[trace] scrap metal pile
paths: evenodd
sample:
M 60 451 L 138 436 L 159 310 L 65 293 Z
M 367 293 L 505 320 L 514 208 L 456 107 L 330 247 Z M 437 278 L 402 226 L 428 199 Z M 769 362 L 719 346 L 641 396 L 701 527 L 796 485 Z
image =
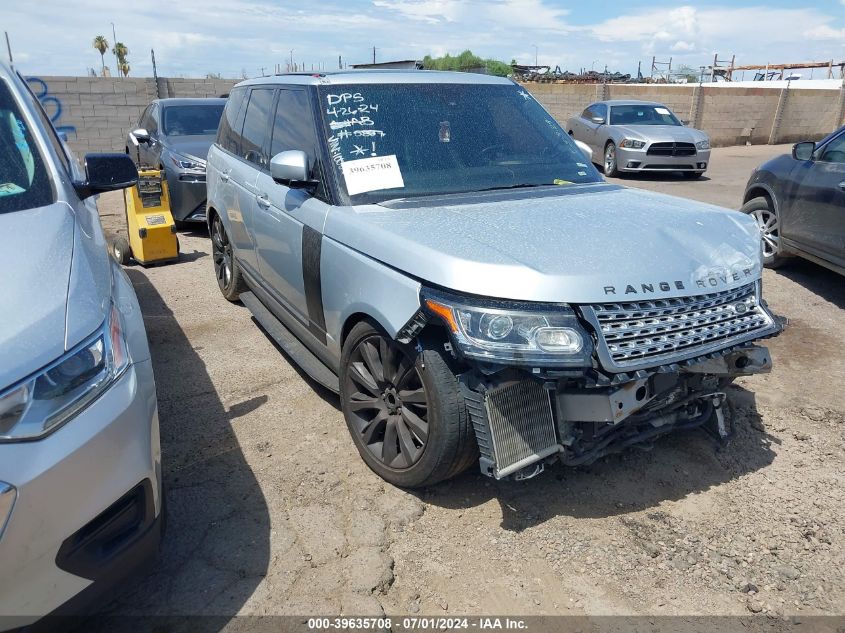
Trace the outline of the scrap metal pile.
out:
M 514 79 L 524 82 L 539 82 L 543 83 L 556 82 L 579 83 L 626 83 L 631 81 L 631 74 L 601 72 L 592 70 L 583 72 L 579 74 L 561 70 L 560 66 L 556 66 L 553 71 L 550 66 L 535 66 L 514 64 L 512 67 Z

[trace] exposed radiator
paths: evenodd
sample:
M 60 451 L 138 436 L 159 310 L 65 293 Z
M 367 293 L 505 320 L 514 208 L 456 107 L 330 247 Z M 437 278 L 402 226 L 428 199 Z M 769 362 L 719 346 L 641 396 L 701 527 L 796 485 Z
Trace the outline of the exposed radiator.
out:
M 499 479 L 518 471 L 557 452 L 559 448 L 557 442 L 550 394 L 539 382 L 526 380 L 504 384 L 486 391 L 483 395 L 476 392 L 465 393 L 468 408 L 475 428 L 481 454 L 482 471 L 487 466 L 490 474 Z

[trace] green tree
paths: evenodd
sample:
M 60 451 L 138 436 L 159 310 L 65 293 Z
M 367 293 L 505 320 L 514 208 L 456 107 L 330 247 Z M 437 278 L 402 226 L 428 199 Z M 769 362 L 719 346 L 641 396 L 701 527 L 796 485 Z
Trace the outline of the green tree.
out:
M 430 70 L 453 71 L 467 71 L 485 68 L 487 73 L 499 76 L 507 76 L 512 73 L 510 66 L 505 63 L 498 60 L 490 59 L 484 59 L 474 54 L 469 50 L 465 50 L 455 57 L 448 53 L 441 57 L 437 58 L 427 55 L 423 59 L 423 68 Z
M 124 44 L 120 42 L 117 42 L 112 50 L 112 52 L 116 55 L 118 62 L 119 68 L 123 66 L 129 53 L 128 47 Z
M 101 56 L 101 60 L 103 76 L 105 74 L 104 55 L 109 48 L 109 44 L 107 40 L 104 36 L 99 35 L 94 38 L 93 43 L 93 47 L 98 50 Z

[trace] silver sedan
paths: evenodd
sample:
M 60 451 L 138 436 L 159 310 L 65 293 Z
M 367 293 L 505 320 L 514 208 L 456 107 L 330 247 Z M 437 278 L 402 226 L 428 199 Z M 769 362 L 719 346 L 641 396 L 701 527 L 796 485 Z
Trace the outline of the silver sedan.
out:
M 608 100 L 591 104 L 578 116 L 570 118 L 567 123 L 567 129 L 570 135 L 589 146 L 595 159 L 600 159 L 606 175 L 615 176 L 622 172 L 655 172 L 678 171 L 691 178 L 700 177 L 707 169 L 710 157 L 710 139 L 704 131 L 685 127 L 669 108 L 660 103 L 628 100 Z

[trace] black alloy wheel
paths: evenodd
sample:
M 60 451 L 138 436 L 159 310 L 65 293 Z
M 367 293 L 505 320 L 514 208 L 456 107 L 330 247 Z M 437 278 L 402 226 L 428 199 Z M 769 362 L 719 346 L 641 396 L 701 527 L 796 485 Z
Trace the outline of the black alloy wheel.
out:
M 358 438 L 375 459 L 388 468 L 399 470 L 408 469 L 419 461 L 425 451 L 429 435 L 428 412 L 428 398 L 417 366 L 399 347 L 379 334 L 373 333 L 357 342 L 351 353 L 345 380 L 346 407 L 350 413 L 351 429 L 358 433 Z
M 230 301 L 236 301 L 241 293 L 247 290 L 241 276 L 239 267 L 235 258 L 232 245 L 229 239 L 222 221 L 219 215 L 215 215 L 211 228 L 212 256 L 215 275 L 220 289 L 224 297 Z

